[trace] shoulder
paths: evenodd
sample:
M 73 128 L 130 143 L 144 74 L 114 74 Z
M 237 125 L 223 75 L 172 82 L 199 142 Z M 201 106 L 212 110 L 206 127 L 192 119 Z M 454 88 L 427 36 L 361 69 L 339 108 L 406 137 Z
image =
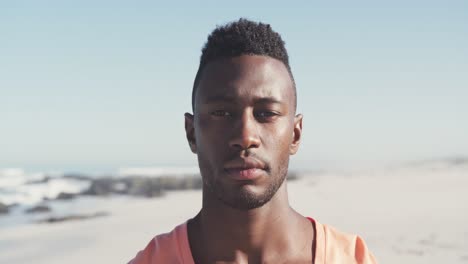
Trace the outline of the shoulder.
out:
M 377 263 L 374 256 L 369 250 L 364 240 L 360 237 L 356 235 L 343 232 L 338 230 L 334 227 L 316 222 L 316 235 L 317 239 L 316 250 L 318 256 L 323 259 L 323 263 L 345 263 L 368 264 L 373 264 Z
M 186 255 L 189 250 L 187 239 L 187 231 L 186 222 L 176 227 L 171 231 L 167 233 L 161 234 L 154 237 L 147 245 L 144 249 L 138 252 L 134 259 L 133 259 L 127 264 L 139 264 L 162 263 L 184 263 L 183 259 Z

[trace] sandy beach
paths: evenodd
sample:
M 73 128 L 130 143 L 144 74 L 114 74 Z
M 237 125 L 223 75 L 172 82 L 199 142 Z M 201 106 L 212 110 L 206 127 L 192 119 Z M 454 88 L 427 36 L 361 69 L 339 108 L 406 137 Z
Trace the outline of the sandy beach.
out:
M 288 183 L 291 205 L 302 214 L 346 232 L 360 234 L 381 263 L 468 263 L 468 164 L 432 163 L 392 168 L 341 172 L 318 172 L 302 175 L 299 179 Z M 85 220 L 69 221 L 59 223 L 31 223 L 0 229 L 0 263 L 18 264 L 29 263 L 44 264 L 67 263 L 127 263 L 156 234 L 168 231 L 196 214 L 201 207 L 201 191 L 172 191 L 162 197 L 148 199 L 123 197 L 103 199 L 86 209 L 91 213 L 102 211 L 110 215 Z

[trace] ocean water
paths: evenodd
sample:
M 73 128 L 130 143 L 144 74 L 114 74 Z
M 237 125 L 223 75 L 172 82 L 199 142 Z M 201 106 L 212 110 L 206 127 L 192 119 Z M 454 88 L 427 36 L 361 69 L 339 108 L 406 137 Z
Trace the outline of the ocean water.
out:
M 64 178 L 62 174 L 58 173 L 44 173 L 40 172 L 36 173 L 27 173 L 21 169 L 2 169 L 0 172 L 0 202 L 7 205 L 33 205 L 47 199 L 55 199 L 61 192 L 75 194 L 85 190 L 90 185 L 91 181 L 87 180 L 80 180 L 72 178 Z
M 115 173 L 97 174 L 67 174 L 59 172 L 27 172 L 20 168 L 14 168 L 0 169 L 0 202 L 7 205 L 34 205 L 46 200 L 55 199 L 61 193 L 67 193 L 76 194 L 88 189 L 91 183 L 91 179 L 105 176 L 118 177 L 144 176 L 149 177 L 187 175 L 198 174 L 198 168 L 194 167 L 181 168 L 147 167 L 145 168 L 123 168 L 117 169 Z
M 60 193 L 78 194 L 88 189 L 92 182 L 92 179 L 102 177 L 121 177 L 144 176 L 149 177 L 168 176 L 193 175 L 198 173 L 198 168 L 194 167 L 180 168 L 147 167 L 145 168 L 123 168 L 117 169 L 114 173 L 96 174 L 91 173 L 81 174 L 68 174 L 60 172 L 29 172 L 20 168 L 8 168 L 0 169 L 0 203 L 9 206 L 9 212 L 5 214 L 0 214 L 0 228 L 23 224 L 36 222 L 47 217 L 59 217 L 73 214 L 88 213 L 93 213 L 92 209 L 105 208 L 108 203 L 117 199 L 130 199 L 127 197 L 100 197 L 78 196 L 77 198 L 69 200 L 56 200 Z M 50 212 L 27 214 L 26 210 L 37 205 L 47 205 L 51 210 Z

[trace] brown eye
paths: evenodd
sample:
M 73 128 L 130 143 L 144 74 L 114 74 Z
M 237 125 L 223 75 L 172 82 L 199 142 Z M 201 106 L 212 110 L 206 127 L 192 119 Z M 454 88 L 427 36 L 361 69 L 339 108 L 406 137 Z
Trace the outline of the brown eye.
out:
M 219 117 L 227 117 L 231 116 L 231 113 L 227 111 L 223 110 L 217 110 L 212 112 L 211 111 L 211 115 Z
M 269 111 L 261 111 L 254 114 L 259 118 L 268 118 L 276 116 L 277 114 L 273 112 Z

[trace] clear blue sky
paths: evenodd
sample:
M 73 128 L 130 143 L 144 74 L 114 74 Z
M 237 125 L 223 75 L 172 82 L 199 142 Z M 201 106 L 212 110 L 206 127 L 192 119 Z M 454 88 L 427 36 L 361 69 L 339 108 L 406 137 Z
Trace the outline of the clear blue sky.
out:
M 298 110 L 305 115 L 303 141 L 300 151 L 292 160 L 292 167 L 310 168 L 340 164 L 398 161 L 468 155 L 468 1 L 403 1 L 233 1 L 225 3 L 218 1 L 161 3 L 157 1 L 1 1 L 0 6 L 0 167 L 18 167 L 30 170 L 109 170 L 129 166 L 196 166 L 196 157 L 188 150 L 183 127 L 183 113 L 190 110 L 190 93 L 202 46 L 211 30 L 217 25 L 244 17 L 269 23 L 284 36 L 298 88 Z

